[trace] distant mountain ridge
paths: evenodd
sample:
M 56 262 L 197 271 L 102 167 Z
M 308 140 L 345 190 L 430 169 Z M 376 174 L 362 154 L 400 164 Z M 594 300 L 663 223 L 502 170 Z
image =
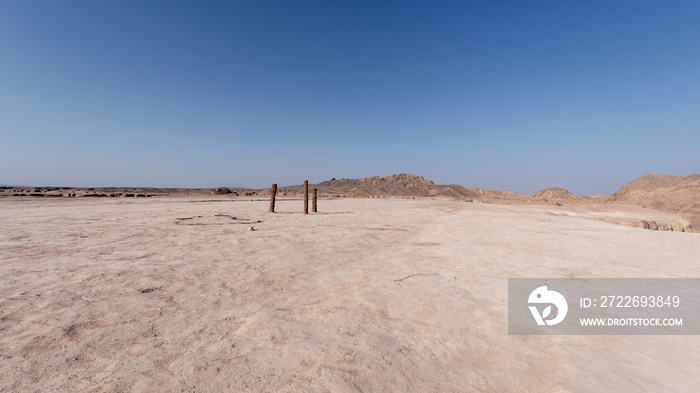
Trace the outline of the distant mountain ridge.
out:
M 679 214 L 688 219 L 693 229 L 700 228 L 700 173 L 687 176 L 672 176 L 651 173 L 630 182 L 609 197 L 603 194 L 590 197 L 576 195 L 563 188 L 557 187 L 549 187 L 531 194 L 519 194 L 511 192 L 492 191 L 453 184 L 441 185 L 417 175 L 402 173 L 383 177 L 377 176 L 355 179 L 331 179 L 311 186 L 318 189 L 320 197 L 381 198 L 430 198 L 501 204 L 524 204 L 570 206 L 590 203 L 631 204 L 666 212 Z M 91 188 L 69 187 L 16 187 L 0 186 L 0 196 L 55 197 L 115 197 L 211 195 L 212 189 L 161 188 L 139 187 L 109 187 Z M 270 189 L 253 189 L 231 188 L 231 196 L 255 196 L 264 197 L 269 195 Z M 298 196 L 303 193 L 303 184 L 278 188 L 280 196 Z

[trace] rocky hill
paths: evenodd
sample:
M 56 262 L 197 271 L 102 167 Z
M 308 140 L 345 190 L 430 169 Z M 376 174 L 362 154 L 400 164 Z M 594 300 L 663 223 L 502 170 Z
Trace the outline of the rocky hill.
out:
M 434 182 L 417 175 L 403 173 L 384 177 L 377 176 L 357 179 L 333 179 L 319 183 L 314 186 L 327 193 L 341 192 L 343 195 L 355 197 L 396 197 L 400 196 L 411 197 L 431 197 L 457 199 L 467 199 L 471 200 L 480 198 L 480 194 L 474 189 L 457 185 L 439 185 Z
M 413 198 L 417 197 L 442 199 L 479 200 L 483 197 L 483 190 L 476 189 L 455 185 L 441 185 L 417 175 L 401 173 L 384 177 L 377 176 L 354 179 L 333 179 L 310 185 L 310 187 L 318 188 L 320 196 L 325 197 L 381 198 L 386 197 L 398 197 Z M 283 196 L 300 195 L 303 191 L 303 185 L 280 187 L 277 191 Z M 269 195 L 269 190 L 259 190 L 258 195 Z
M 601 202 L 600 198 L 592 198 L 579 196 L 571 193 L 563 188 L 551 187 L 533 194 L 520 194 L 509 192 L 493 191 L 452 184 L 446 185 L 441 185 L 417 175 L 403 173 L 384 177 L 376 176 L 356 179 L 336 178 L 310 186 L 318 188 L 321 196 L 352 197 L 363 197 L 367 198 L 388 197 L 427 198 L 475 201 L 486 203 L 513 204 L 554 204 L 561 205 L 577 203 L 586 203 Z M 295 185 L 296 186 L 282 187 L 279 191 L 283 196 L 298 195 L 303 192 L 303 186 Z M 258 195 L 268 195 L 267 190 L 260 190 Z
M 384 177 L 377 176 L 357 179 L 333 179 L 316 184 L 318 188 L 329 188 L 368 187 L 381 187 L 390 188 L 394 187 L 405 188 L 417 188 L 428 187 L 437 185 L 434 181 L 426 180 L 421 176 L 402 173 Z
M 578 196 L 572 193 L 565 189 L 558 187 L 549 187 L 545 189 L 530 195 L 536 198 L 551 200 L 559 200 L 582 199 L 585 197 Z
M 687 176 L 675 176 L 655 174 L 652 173 L 641 177 L 625 185 L 617 192 L 611 195 L 609 199 L 610 203 L 634 204 L 662 211 L 680 213 L 689 218 L 693 228 L 700 228 L 700 174 L 694 174 Z

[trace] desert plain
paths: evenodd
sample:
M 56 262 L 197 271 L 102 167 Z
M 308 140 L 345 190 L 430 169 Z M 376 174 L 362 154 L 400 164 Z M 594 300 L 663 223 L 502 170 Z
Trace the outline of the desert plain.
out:
M 154 198 L 2 198 L 0 211 L 0 392 L 86 391 L 97 392 L 559 392 L 691 392 L 700 385 L 700 336 L 523 336 L 507 335 L 507 278 L 519 277 L 700 277 L 700 233 L 648 230 L 622 224 L 616 221 L 667 218 L 668 213 L 626 205 L 588 209 L 546 205 L 500 205 L 454 200 L 321 198 L 318 213 L 304 215 L 299 197 L 279 197 L 276 213 L 269 213 L 266 198 L 203 195 Z

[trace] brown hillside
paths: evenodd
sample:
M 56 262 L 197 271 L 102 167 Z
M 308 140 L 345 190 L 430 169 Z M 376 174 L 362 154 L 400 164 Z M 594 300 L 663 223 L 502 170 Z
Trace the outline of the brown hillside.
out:
M 319 183 L 315 185 L 322 196 L 361 197 L 432 197 L 438 199 L 452 199 L 502 204 L 553 204 L 589 202 L 601 202 L 594 199 L 575 195 L 562 188 L 551 187 L 533 194 L 519 194 L 510 192 L 492 191 L 452 184 L 448 185 L 441 185 L 417 175 L 403 173 L 384 177 L 376 176 L 372 177 L 355 179 L 333 179 Z M 301 193 L 302 186 L 293 186 L 280 189 L 283 195 L 296 195 Z M 259 195 L 265 195 L 266 191 L 262 190 Z
M 403 173 L 384 177 L 375 176 L 366 178 L 352 179 L 333 179 L 321 182 L 311 186 L 319 189 L 319 196 L 328 197 L 375 198 L 390 197 L 421 198 L 454 199 L 472 201 L 483 200 L 485 195 L 491 192 L 478 189 L 465 187 L 458 185 L 441 185 L 417 175 Z M 300 195 L 303 191 L 303 185 L 294 185 L 277 189 L 281 196 Z M 269 190 L 259 190 L 258 195 L 264 196 L 269 195 Z
M 561 201 L 577 201 L 582 200 L 586 197 L 579 196 L 572 193 L 565 189 L 558 187 L 550 187 L 530 195 L 531 197 L 539 199 Z
M 433 186 L 437 184 L 432 181 L 426 180 L 421 176 L 401 173 L 385 177 L 374 176 L 374 177 L 355 179 L 333 179 L 319 183 L 316 187 L 323 188 L 336 188 L 341 187 L 345 188 L 350 187 L 402 187 L 419 188 Z
M 417 175 L 403 173 L 384 177 L 377 176 L 357 179 L 333 179 L 316 184 L 321 192 L 351 197 L 430 197 L 452 199 L 479 200 L 482 196 L 478 190 L 458 185 L 439 185 L 434 182 Z
M 634 204 L 663 211 L 681 213 L 689 218 L 694 228 L 700 228 L 700 174 L 693 174 L 689 176 L 679 176 L 661 175 L 652 173 L 641 177 L 625 185 L 617 192 L 610 196 L 610 203 Z

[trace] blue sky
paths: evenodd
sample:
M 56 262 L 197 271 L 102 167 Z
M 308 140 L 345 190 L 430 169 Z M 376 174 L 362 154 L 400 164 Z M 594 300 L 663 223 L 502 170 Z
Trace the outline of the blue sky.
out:
M 196 2 L 158 1 L 4 1 L 0 3 L 0 184 L 26 185 L 199 187 L 237 186 L 266 187 L 271 183 L 287 184 L 400 173 L 416 173 L 439 183 L 530 193 L 553 185 L 581 194 L 612 193 L 630 180 L 650 172 L 679 175 L 698 172 L 700 157 L 700 2 L 587 1 L 583 2 L 244 1 Z

